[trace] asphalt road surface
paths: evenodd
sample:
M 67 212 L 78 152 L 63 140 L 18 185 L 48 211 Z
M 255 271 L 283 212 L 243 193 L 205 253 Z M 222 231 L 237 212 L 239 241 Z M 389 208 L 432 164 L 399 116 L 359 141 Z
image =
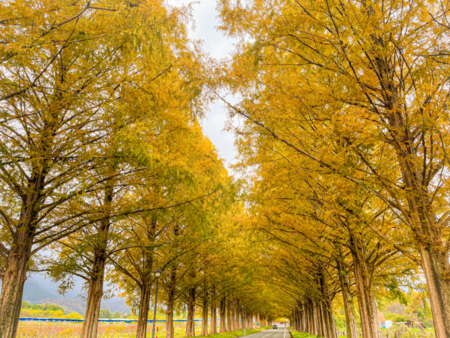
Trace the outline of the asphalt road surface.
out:
M 259 333 L 253 334 L 245 337 L 258 338 L 290 338 L 290 335 L 287 329 L 288 328 L 280 327 L 277 329 L 271 329 L 263 331 Z

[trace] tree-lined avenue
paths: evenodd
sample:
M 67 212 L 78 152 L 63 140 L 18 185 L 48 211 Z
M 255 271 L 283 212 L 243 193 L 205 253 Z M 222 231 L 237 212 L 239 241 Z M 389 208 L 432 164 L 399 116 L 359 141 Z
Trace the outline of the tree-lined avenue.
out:
M 176 6 L 164 0 L 11 0 L 0 2 L 0 328 L 0 337 L 17 337 L 25 280 L 34 272 L 46 273 L 65 293 L 81 278 L 88 296 L 81 337 L 97 338 L 101 301 L 113 293 L 125 299 L 137 321 L 136 338 L 146 338 L 152 299 L 158 298 L 157 314 L 166 318 L 166 338 L 175 338 L 173 318 L 184 313 L 187 319 L 185 337 L 195 336 L 195 316 L 203 318 L 202 335 L 215 334 L 220 317 L 219 332 L 229 332 L 286 317 L 296 331 L 327 338 L 337 338 L 337 326 L 351 338 L 382 338 L 379 313 L 399 303 L 422 332 L 440 338 L 450 337 L 450 111 L 450 1 L 437 0 L 246 0 L 219 0 L 216 6 L 221 23 L 217 30 L 236 41 L 228 59 L 214 60 L 189 36 L 187 27 L 192 23 L 190 6 Z M 229 122 L 225 127 L 236 136 L 237 162 L 231 175 L 201 127 L 205 112 L 213 101 L 221 100 L 228 108 Z M 263 332 L 261 338 L 287 334 L 285 329 Z

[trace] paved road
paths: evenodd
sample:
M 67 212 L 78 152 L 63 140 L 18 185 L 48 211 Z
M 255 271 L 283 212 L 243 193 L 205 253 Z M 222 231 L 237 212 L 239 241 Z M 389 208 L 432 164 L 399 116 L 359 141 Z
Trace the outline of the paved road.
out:
M 287 328 L 283 328 L 281 327 L 277 329 L 271 329 L 263 331 L 262 332 L 247 336 L 245 337 L 258 338 L 290 338 L 289 332 L 288 332 Z

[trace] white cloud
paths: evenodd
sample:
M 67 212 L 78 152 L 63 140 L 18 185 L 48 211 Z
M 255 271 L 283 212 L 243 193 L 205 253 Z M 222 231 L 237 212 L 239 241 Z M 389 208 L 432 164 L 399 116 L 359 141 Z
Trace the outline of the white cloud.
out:
M 233 49 L 233 40 L 223 35 L 217 28 L 220 24 L 215 0 L 202 0 L 198 1 L 182 0 L 167 0 L 166 2 L 172 6 L 180 6 L 192 4 L 194 22 L 191 26 L 189 33 L 192 39 L 198 39 L 203 40 L 202 49 L 212 57 L 219 60 L 229 57 Z M 227 121 L 227 110 L 224 104 L 219 100 L 210 105 L 209 110 L 206 114 L 206 118 L 203 122 L 203 128 L 204 132 L 215 145 L 220 157 L 224 158 L 227 166 L 236 162 L 235 158 L 237 153 L 234 144 L 234 138 L 233 134 L 224 130 L 225 125 Z

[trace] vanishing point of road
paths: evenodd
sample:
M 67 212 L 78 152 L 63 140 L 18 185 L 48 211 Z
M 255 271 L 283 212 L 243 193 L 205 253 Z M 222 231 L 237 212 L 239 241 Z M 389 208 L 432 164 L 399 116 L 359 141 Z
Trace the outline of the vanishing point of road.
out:
M 254 334 L 246 336 L 244 337 L 259 338 L 290 338 L 290 334 L 287 328 L 281 327 L 278 329 L 271 329 L 267 330 Z

